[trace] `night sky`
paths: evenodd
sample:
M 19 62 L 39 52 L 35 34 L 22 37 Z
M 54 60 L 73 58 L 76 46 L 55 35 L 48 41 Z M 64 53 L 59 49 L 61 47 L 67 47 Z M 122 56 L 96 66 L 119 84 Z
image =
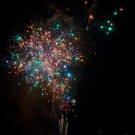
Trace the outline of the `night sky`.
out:
M 135 116 L 134 105 L 135 101 L 132 73 L 132 66 L 134 61 L 131 62 L 132 57 L 132 46 L 130 38 L 131 38 L 129 19 L 128 14 L 129 6 L 127 0 L 97 0 L 98 5 L 97 16 L 101 16 L 120 7 L 124 7 L 124 12 L 115 19 L 116 27 L 114 31 L 110 35 L 100 32 L 95 32 L 94 39 L 94 51 L 96 51 L 97 55 L 91 58 L 91 60 L 84 64 L 80 69 L 80 81 L 77 85 L 78 90 L 77 99 L 77 105 L 76 110 L 77 118 L 71 117 L 69 121 L 69 135 L 98 135 L 100 130 L 103 135 L 122 135 L 126 134 L 135 135 Z M 2 135 L 10 134 L 19 135 L 57 135 L 53 132 L 57 129 L 49 112 L 42 110 L 42 104 L 39 99 L 30 97 L 26 97 L 26 89 L 23 93 L 18 91 L 14 80 L 8 78 L 7 71 L 1 60 L 0 63 L 0 131 Z M 6 49 L 9 39 L 12 34 L 14 28 L 35 18 L 39 19 L 42 17 L 43 19 L 51 17 L 57 8 L 64 10 L 68 7 L 71 11 L 69 15 L 73 16 L 76 22 L 81 25 L 81 20 L 84 13 L 84 5 L 83 0 L 44 0 L 23 0 L 15 2 L 11 1 L 6 1 L 0 2 L 1 29 L 0 32 L 0 58 L 2 59 L 7 53 Z

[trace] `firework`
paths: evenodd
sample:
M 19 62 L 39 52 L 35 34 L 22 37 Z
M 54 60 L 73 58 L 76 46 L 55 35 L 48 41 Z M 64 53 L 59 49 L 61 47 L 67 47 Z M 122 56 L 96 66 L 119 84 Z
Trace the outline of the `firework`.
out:
M 24 31 L 20 34 L 16 35 L 13 39 L 13 41 L 10 46 L 9 53 L 10 51 L 10 58 L 6 60 L 6 64 L 10 69 L 9 74 L 13 74 L 22 80 L 18 83 L 21 87 L 25 82 L 29 87 L 29 91 L 33 91 L 34 89 L 39 90 L 42 97 L 45 97 L 47 103 L 52 109 L 54 111 L 57 109 L 61 111 L 62 113 L 59 120 L 60 133 L 67 135 L 68 125 L 68 119 L 67 115 L 66 116 L 66 122 L 63 115 L 70 112 L 74 112 L 74 107 L 76 104 L 76 100 L 75 98 L 76 94 L 75 85 L 78 79 L 77 67 L 79 63 L 84 62 L 86 56 L 82 51 L 86 47 L 81 48 L 80 44 L 83 42 L 79 40 L 81 35 L 77 32 L 81 29 L 83 34 L 87 35 L 92 28 L 97 27 L 102 31 L 108 34 L 113 31 L 114 23 L 111 17 L 115 17 L 118 13 L 123 11 L 123 7 L 96 20 L 95 14 L 93 13 L 95 9 L 95 3 L 93 3 L 89 11 L 87 12 L 87 1 L 85 1 L 85 24 L 85 28 L 80 28 L 76 30 L 76 28 L 73 24 L 73 18 L 63 14 L 57 10 L 58 13 L 48 20 L 30 23 L 29 25 L 26 25 Z M 84 43 L 86 44 L 86 40 L 89 42 L 91 38 L 87 38 Z M 89 13 L 87 17 L 86 13 Z M 86 51 L 90 51 L 87 48 Z
M 60 15 L 56 15 L 46 23 L 42 22 L 37 22 L 27 26 L 23 34 L 15 37 L 14 47 L 10 51 L 10 59 L 6 61 L 11 69 L 11 73 L 15 74 L 16 76 L 20 77 L 29 85 L 30 89 L 40 88 L 42 92 L 41 91 L 41 96 L 44 96 L 47 100 L 48 104 L 49 104 L 53 107 L 59 107 L 63 111 L 67 112 L 71 110 L 71 105 L 75 105 L 72 101 L 74 100 L 74 93 L 72 87 L 72 85 L 77 79 L 74 68 L 79 62 L 83 62 L 83 57 L 79 49 L 78 41 L 78 37 L 77 33 L 75 33 L 71 27 L 71 20 L 67 21 L 63 15 L 62 19 Z

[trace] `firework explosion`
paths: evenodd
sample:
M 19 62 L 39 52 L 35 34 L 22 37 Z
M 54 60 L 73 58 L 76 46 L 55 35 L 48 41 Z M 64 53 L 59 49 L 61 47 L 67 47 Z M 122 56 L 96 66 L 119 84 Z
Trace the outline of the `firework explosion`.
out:
M 73 24 L 73 18 L 65 15 L 59 12 L 50 19 L 45 22 L 41 21 L 32 23 L 26 26 L 24 31 L 20 35 L 16 35 L 14 39 L 13 38 L 13 43 L 10 47 L 10 58 L 6 61 L 6 65 L 8 65 L 11 70 L 9 73 L 13 73 L 17 76 L 21 77 L 23 81 L 27 83 L 30 89 L 32 90 L 37 88 L 41 90 L 41 96 L 44 96 L 48 103 L 54 108 L 59 108 L 65 112 L 69 112 L 75 104 L 76 101 L 75 98 L 74 84 L 77 80 L 77 72 L 75 69 L 79 63 L 84 61 L 84 56 L 81 50 L 79 45 L 80 41 L 80 36 L 78 31 Z M 123 11 L 123 7 L 102 17 L 97 20 L 95 19 L 93 11 L 95 6 L 91 6 L 90 11 L 88 15 L 85 32 L 88 33 L 91 28 L 98 26 L 100 30 L 108 34 L 113 31 L 114 23 L 110 17 L 112 16 L 116 16 L 118 13 Z M 85 1 L 85 9 L 87 3 Z M 20 81 L 18 84 L 20 85 Z
M 59 119 L 60 134 L 63 135 L 65 129 L 65 135 L 67 135 L 68 125 L 68 114 L 65 120 L 62 113 L 67 114 L 70 112 L 74 112 L 74 107 L 76 104 L 76 100 L 75 98 L 76 94 L 76 90 L 75 85 L 78 79 L 78 75 L 77 70 L 78 64 L 89 58 L 86 57 L 86 52 L 89 52 L 89 49 L 85 46 L 81 48 L 80 44 L 86 44 L 86 40 L 90 45 L 91 36 L 92 31 L 90 30 L 95 27 L 104 32 L 108 35 L 113 31 L 114 25 L 113 19 L 118 13 L 123 11 L 123 7 L 117 10 L 97 19 L 96 19 L 94 11 L 96 6 L 92 4 L 90 8 L 87 13 L 87 3 L 85 0 L 85 27 L 77 29 L 77 25 L 73 25 L 73 18 L 63 14 L 57 10 L 57 14 L 52 17 L 52 18 L 48 20 L 46 18 L 46 22 L 42 21 L 30 23 L 29 25 L 26 25 L 24 31 L 17 35 L 13 38 L 13 42 L 10 42 L 10 47 L 9 51 L 11 56 L 6 60 L 6 64 L 10 68 L 9 74 L 13 75 L 13 74 L 19 78 L 20 82 L 18 83 L 20 87 L 26 83 L 29 87 L 29 91 L 37 90 L 41 92 L 41 96 L 44 97 L 47 102 L 47 106 L 48 104 L 56 114 L 57 108 L 62 114 Z M 82 35 L 84 36 L 89 35 L 85 41 L 81 41 Z
M 53 107 L 57 106 L 58 107 L 65 112 L 69 112 L 72 107 L 75 103 L 74 94 L 72 87 L 72 85 L 77 79 L 75 73 L 73 69 L 79 62 L 83 62 L 83 55 L 79 52 L 78 39 L 78 35 L 71 28 L 72 20 L 71 22 L 70 18 L 68 22 L 61 18 L 57 15 L 52 18 L 53 22 L 49 20 L 47 23 L 42 22 L 34 23 L 27 26 L 23 36 L 17 35 L 15 39 L 14 46 L 10 51 L 10 59 L 6 61 L 11 69 L 9 73 L 13 73 L 17 76 L 21 77 L 30 87 L 30 89 L 40 88 L 42 91 L 41 96 L 45 96 L 47 100 L 48 104 L 49 104 Z

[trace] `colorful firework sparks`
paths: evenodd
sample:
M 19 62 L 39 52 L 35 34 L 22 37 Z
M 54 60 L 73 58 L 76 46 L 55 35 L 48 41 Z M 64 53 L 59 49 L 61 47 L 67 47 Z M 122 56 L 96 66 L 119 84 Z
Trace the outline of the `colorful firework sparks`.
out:
M 48 103 L 54 106 L 58 105 L 60 109 L 66 112 L 70 111 L 71 107 L 68 107 L 75 104 L 74 93 L 72 90 L 72 84 L 77 80 L 76 75 L 73 68 L 78 62 L 83 62 L 83 55 L 79 52 L 78 39 L 78 35 L 70 28 L 71 20 L 67 24 L 67 19 L 65 24 L 70 26 L 65 26 L 64 21 L 61 17 L 61 20 L 58 15 L 52 18 L 53 22 L 49 21 L 46 23 L 40 22 L 31 24 L 26 27 L 26 31 L 24 32 L 23 36 L 17 35 L 15 38 L 14 46 L 10 50 L 10 59 L 6 61 L 11 68 L 11 73 L 13 72 L 17 76 L 22 77 L 25 82 L 29 85 L 31 89 L 37 88 L 41 88 L 42 91 L 41 96 L 45 96 Z M 57 19 L 60 19 L 58 24 Z M 54 19 L 56 19 L 54 23 Z
M 113 20 L 115 16 L 116 16 L 121 12 L 123 12 L 124 8 L 120 8 L 112 12 L 110 12 L 101 17 L 97 19 L 96 20 L 95 9 L 97 8 L 96 3 L 96 1 L 92 2 L 91 6 L 88 10 L 86 7 L 87 3 L 87 1 L 85 1 L 85 11 L 89 10 L 88 11 L 87 16 L 89 17 L 86 17 L 86 11 L 85 14 L 85 21 L 87 21 L 86 26 L 86 30 L 91 30 L 91 28 L 95 27 L 99 27 L 99 31 L 100 30 L 106 33 L 106 34 L 110 34 L 113 30 L 115 25 L 114 24 Z

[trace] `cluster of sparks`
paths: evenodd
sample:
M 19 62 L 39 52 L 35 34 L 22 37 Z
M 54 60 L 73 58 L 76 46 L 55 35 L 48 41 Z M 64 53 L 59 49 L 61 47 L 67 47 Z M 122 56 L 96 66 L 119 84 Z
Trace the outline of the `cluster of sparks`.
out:
M 99 27 L 100 30 L 104 32 L 108 35 L 109 34 L 113 31 L 114 25 L 114 23 L 112 18 L 114 17 L 118 15 L 118 14 L 124 10 L 123 8 L 119 8 L 119 9 L 112 12 L 103 16 L 104 17 L 99 18 L 99 20 L 96 20 L 96 19 L 93 12 L 94 8 L 94 6 L 92 6 L 91 5 L 90 10 L 88 14 L 88 19 L 87 19 L 88 21 L 86 25 L 86 30 L 89 30 L 93 27 Z M 87 10 L 86 5 L 87 5 L 87 1 L 85 1 L 85 10 Z M 96 1 L 92 2 L 95 4 Z M 109 17 L 113 17 L 111 18 Z
M 100 24 L 100 29 L 106 33 L 106 34 L 110 34 L 110 33 L 113 29 L 114 25 L 113 21 L 110 20 L 112 19 L 109 19 L 105 21 Z M 114 11 L 112 15 L 115 16 L 120 12 L 124 11 L 123 10 L 123 8 L 119 8 L 121 9 Z
M 66 112 L 70 111 L 72 105 L 74 106 L 76 101 L 75 101 L 72 90 L 72 86 L 71 85 L 77 81 L 77 78 L 74 72 L 73 67 L 79 62 L 83 62 L 83 57 L 81 53 L 79 52 L 78 43 L 78 38 L 73 31 L 69 29 L 65 29 L 60 23 L 53 23 L 53 26 L 47 26 L 46 24 L 42 23 L 36 23 L 38 24 L 34 24 L 27 26 L 26 31 L 23 36 L 17 35 L 15 40 L 16 44 L 10 51 L 10 59 L 6 61 L 9 66 L 10 66 L 12 70 L 8 73 L 13 73 L 17 76 L 21 76 L 26 83 L 30 86 L 30 89 L 39 88 L 41 89 L 41 96 L 44 96 L 51 105 L 55 105 L 58 104 L 60 109 Z

